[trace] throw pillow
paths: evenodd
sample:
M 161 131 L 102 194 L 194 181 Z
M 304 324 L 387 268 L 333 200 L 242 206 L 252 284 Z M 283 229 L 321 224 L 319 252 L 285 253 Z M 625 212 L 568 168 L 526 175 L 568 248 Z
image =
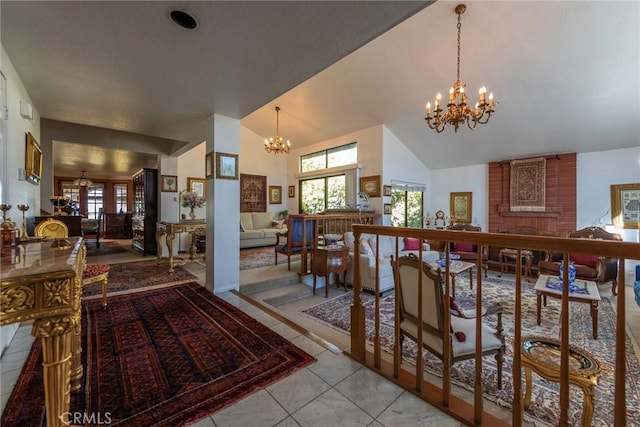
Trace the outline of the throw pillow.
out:
M 419 250 L 420 248 L 420 240 L 416 238 L 412 238 L 406 237 L 404 239 L 404 246 L 403 250 L 407 251 L 408 250 Z
M 245 228 L 241 220 L 240 225 L 240 232 L 245 232 Z
M 271 223 L 271 228 L 282 229 L 284 222 L 284 220 L 272 220 Z
M 474 245 L 470 243 L 463 243 L 457 242 L 455 243 L 454 244 L 453 251 L 458 252 L 475 252 L 474 247 Z
M 375 262 L 375 256 L 368 241 L 368 239 L 361 239 L 360 246 L 360 253 L 369 257 L 370 263 L 370 265 L 372 261 Z
M 596 269 L 597 264 L 598 256 L 594 255 L 576 253 L 570 255 L 570 260 L 577 264 L 588 266 Z
M 376 237 L 371 237 L 373 238 L 365 239 L 368 243 L 370 247 L 372 252 L 372 256 L 375 257 L 376 251 Z M 378 252 L 378 256 L 379 260 L 383 261 L 384 260 L 384 256 L 382 250 L 381 243 L 379 242 Z

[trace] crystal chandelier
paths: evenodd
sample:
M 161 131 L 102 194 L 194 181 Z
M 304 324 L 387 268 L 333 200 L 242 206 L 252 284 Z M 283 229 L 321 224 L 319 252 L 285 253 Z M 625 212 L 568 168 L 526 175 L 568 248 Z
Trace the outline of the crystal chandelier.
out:
M 285 144 L 283 139 L 279 134 L 279 114 L 280 108 L 276 105 L 275 110 L 277 115 L 276 130 L 276 134 L 275 139 L 272 137 L 268 139 L 265 139 L 265 150 L 269 153 L 287 153 L 290 151 L 291 145 L 290 141 L 288 139 Z
M 479 91 L 479 103 L 478 101 L 472 109 L 467 103 L 467 96 L 465 93 L 466 84 L 460 80 L 460 44 L 461 22 L 461 15 L 465 12 L 466 8 L 465 4 L 460 4 L 455 7 L 455 12 L 458 16 L 457 31 L 457 79 L 453 86 L 449 92 L 449 100 L 446 111 L 443 112 L 441 105 L 441 93 L 438 93 L 435 102 L 433 116 L 431 109 L 431 102 L 427 103 L 426 107 L 427 113 L 425 119 L 429 127 L 439 133 L 442 132 L 447 124 L 454 126 L 454 131 L 457 132 L 459 125 L 466 123 L 470 129 L 474 129 L 478 123 L 482 124 L 486 124 L 494 111 L 493 107 L 497 106 L 498 102 L 493 100 L 493 94 L 490 93 L 487 100 L 486 89 L 483 85 Z

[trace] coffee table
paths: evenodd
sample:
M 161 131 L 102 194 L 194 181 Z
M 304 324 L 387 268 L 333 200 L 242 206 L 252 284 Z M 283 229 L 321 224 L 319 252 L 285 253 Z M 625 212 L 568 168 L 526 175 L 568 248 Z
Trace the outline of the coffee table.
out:
M 573 283 L 569 284 L 569 301 L 590 304 L 590 312 L 592 319 L 592 330 L 593 338 L 597 340 L 598 312 L 599 302 L 601 301 L 596 282 L 577 279 Z M 547 297 L 562 299 L 563 282 L 556 276 L 544 275 L 540 275 L 534 287 L 536 291 L 537 301 L 536 315 L 538 326 L 541 322 L 541 301 L 544 297 L 543 303 L 546 307 Z
M 473 263 L 456 260 L 451 260 L 449 267 L 449 274 L 451 278 L 451 295 L 455 300 L 455 287 L 456 279 L 457 275 L 466 271 L 469 271 L 470 288 L 473 289 L 473 267 L 476 265 Z M 443 277 L 446 273 L 446 267 L 440 267 L 437 263 L 433 262 L 434 263 L 429 263 L 433 270 L 439 272 Z
M 532 370 L 540 376 L 550 381 L 560 382 L 561 345 L 559 341 L 551 338 L 535 336 L 526 336 L 522 338 L 521 357 L 521 362 L 525 372 L 526 384 L 525 388 L 524 409 L 527 410 L 531 401 L 532 379 Z M 582 420 L 582 426 L 591 427 L 594 409 L 596 388 L 599 377 L 603 374 L 602 364 L 597 358 L 588 352 L 574 345 L 570 345 L 569 352 L 569 382 L 578 386 L 582 389 L 584 397 Z

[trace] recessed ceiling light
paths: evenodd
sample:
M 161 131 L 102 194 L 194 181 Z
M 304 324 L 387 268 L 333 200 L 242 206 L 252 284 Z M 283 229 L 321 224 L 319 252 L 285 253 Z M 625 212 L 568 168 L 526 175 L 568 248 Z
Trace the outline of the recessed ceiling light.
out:
M 172 10 L 170 13 L 170 17 L 173 22 L 183 28 L 188 29 L 195 29 L 198 24 L 196 17 L 191 13 L 183 9 L 179 10 Z

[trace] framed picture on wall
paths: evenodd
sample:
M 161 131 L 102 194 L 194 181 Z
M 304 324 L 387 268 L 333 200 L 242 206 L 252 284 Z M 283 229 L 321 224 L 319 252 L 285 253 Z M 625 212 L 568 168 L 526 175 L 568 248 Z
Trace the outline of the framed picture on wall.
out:
M 269 186 L 268 188 L 269 200 L 269 204 L 281 204 L 282 202 L 282 187 L 280 186 Z
M 360 180 L 360 191 L 364 192 L 371 197 L 380 197 L 381 192 L 380 183 L 380 174 L 375 176 L 361 177 Z
M 41 179 L 42 171 L 42 152 L 39 145 L 31 133 L 27 131 L 26 135 L 25 170 L 25 178 L 33 184 L 38 185 Z
M 194 192 L 197 196 L 201 197 L 205 197 L 205 180 L 199 178 L 187 177 L 187 187 L 188 191 Z
M 452 192 L 450 195 L 450 215 L 453 221 L 460 223 L 470 223 L 472 216 L 472 192 Z
M 235 154 L 216 152 L 216 178 L 223 179 L 238 180 L 238 156 L 239 155 Z
M 387 197 L 392 195 L 392 186 L 390 185 L 384 185 L 383 188 L 383 196 Z
M 640 229 L 640 183 L 634 183 L 630 184 L 611 185 L 611 209 L 612 221 L 616 228 L 636 229 Z
M 214 167 L 213 160 L 213 152 L 211 152 L 206 154 L 205 161 L 205 178 L 209 178 L 213 176 Z
M 178 191 L 177 184 L 177 176 L 169 175 L 161 175 L 161 187 L 160 191 L 163 192 L 176 192 Z
M 385 203 L 383 206 L 383 212 L 386 216 L 387 215 L 391 214 L 392 209 L 391 208 L 391 204 L 389 203 Z
M 295 186 L 289 186 L 288 189 L 288 197 L 290 198 L 294 198 L 295 196 Z

